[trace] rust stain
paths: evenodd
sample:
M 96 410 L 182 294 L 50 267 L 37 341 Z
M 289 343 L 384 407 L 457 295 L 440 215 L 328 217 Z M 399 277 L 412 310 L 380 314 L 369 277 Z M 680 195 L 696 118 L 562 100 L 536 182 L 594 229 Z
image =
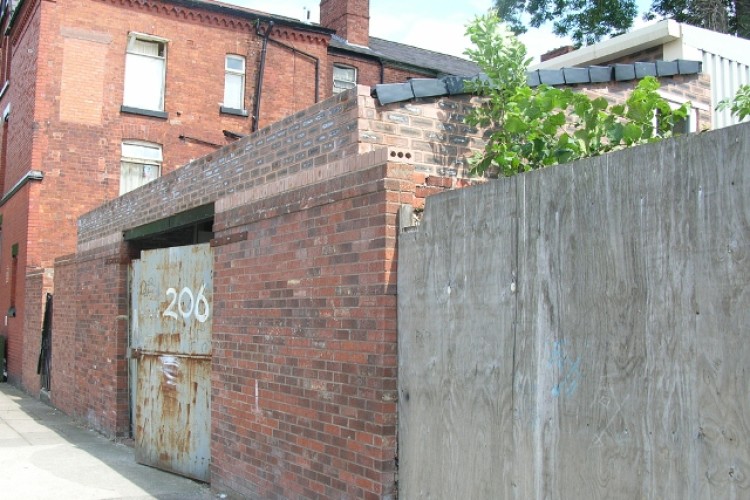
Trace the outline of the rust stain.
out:
M 190 247 L 187 251 L 177 248 L 145 252 L 136 274 L 139 281 L 133 283 L 138 318 L 134 338 L 144 354 L 138 361 L 136 415 L 137 453 L 149 464 L 201 480 L 208 480 L 208 465 L 210 461 L 210 368 L 211 320 L 198 321 L 195 314 L 198 290 L 202 293 L 201 300 L 212 304 L 212 276 L 213 252 L 206 244 L 204 248 Z M 203 302 L 200 311 L 213 311 Z M 168 309 L 171 314 L 163 314 Z
M 181 338 L 181 334 L 179 333 L 162 333 L 158 334 L 153 337 L 154 343 L 154 350 L 169 352 L 179 352 Z

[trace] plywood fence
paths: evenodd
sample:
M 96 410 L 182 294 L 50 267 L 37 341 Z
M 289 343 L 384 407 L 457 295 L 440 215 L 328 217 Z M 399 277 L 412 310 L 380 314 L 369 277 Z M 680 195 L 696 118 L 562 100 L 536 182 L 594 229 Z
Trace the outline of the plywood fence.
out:
M 466 499 L 691 499 L 750 499 L 750 124 L 689 136 L 429 198 L 421 226 L 400 235 L 398 288 L 399 338 L 399 492 L 401 498 Z

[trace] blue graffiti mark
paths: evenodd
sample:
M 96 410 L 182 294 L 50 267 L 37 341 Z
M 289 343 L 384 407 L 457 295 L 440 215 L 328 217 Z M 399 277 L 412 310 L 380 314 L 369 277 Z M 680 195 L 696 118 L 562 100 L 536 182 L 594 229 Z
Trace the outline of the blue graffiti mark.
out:
M 574 394 L 577 388 L 580 375 L 580 358 L 570 359 L 565 352 L 564 346 L 565 340 L 556 340 L 552 342 L 550 359 L 548 361 L 548 365 L 552 368 L 558 370 L 557 381 L 553 386 L 551 390 L 551 397 L 556 398 L 562 394 L 569 396 Z

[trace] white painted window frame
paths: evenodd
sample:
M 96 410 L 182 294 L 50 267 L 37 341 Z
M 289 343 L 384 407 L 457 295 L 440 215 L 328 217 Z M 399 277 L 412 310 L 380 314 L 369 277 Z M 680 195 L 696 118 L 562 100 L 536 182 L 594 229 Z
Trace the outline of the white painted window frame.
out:
M 163 160 L 163 150 L 160 144 L 134 140 L 122 140 L 121 150 L 120 195 L 124 194 L 150 182 L 160 177 Z M 129 182 L 133 179 L 127 175 L 131 172 L 126 172 L 126 169 L 130 170 L 140 168 L 141 178 L 148 179 L 141 182 Z
M 124 84 L 123 105 L 130 108 L 162 112 L 164 111 L 167 57 L 169 39 L 137 32 L 130 32 L 127 39 Z M 160 48 L 155 55 L 138 52 L 135 47 L 137 41 L 156 43 Z M 148 70 L 148 66 L 153 66 L 153 75 L 149 76 L 144 74 Z
M 333 94 L 337 94 L 355 87 L 357 83 L 358 71 L 356 67 L 342 64 L 333 64 Z M 349 72 L 353 75 L 353 79 L 343 78 L 337 77 L 337 70 L 342 70 Z
M 223 107 L 229 109 L 244 111 L 246 76 L 246 57 L 236 54 L 227 54 L 225 58 L 225 83 L 224 90 Z M 230 67 L 230 61 L 237 61 L 241 62 L 241 69 Z M 235 95 L 240 94 L 234 99 L 231 98 L 233 89 Z M 237 78 L 239 78 L 239 83 L 236 83 Z

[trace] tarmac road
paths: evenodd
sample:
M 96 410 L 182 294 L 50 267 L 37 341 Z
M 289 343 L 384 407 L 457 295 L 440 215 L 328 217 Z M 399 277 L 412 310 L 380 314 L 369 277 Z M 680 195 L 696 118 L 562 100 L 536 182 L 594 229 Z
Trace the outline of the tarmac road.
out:
M 0 383 L 0 499 L 7 500 L 90 500 L 121 499 L 206 500 L 214 498 L 207 485 L 136 463 L 133 448 L 112 441 L 94 431 L 81 427 L 61 412 L 5 383 Z

